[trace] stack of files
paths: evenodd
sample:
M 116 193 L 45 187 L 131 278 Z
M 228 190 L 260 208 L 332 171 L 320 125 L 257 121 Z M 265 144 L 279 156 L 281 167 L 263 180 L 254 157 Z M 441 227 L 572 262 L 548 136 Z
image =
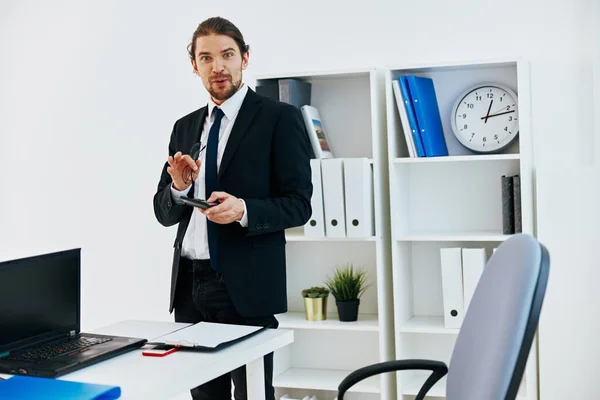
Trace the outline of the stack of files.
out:
M 392 81 L 392 85 L 410 157 L 427 157 L 448 156 L 448 151 L 445 139 L 433 79 L 411 75 L 403 75 Z
M 8 379 L 0 381 L 0 400 L 34 400 L 49 399 L 72 400 L 111 400 L 120 398 L 121 394 L 121 389 L 117 386 L 103 385 L 68 381 L 56 379 L 26 376 L 14 376 Z
M 311 167 L 313 190 L 311 201 L 312 215 L 304 227 L 304 235 L 310 237 L 372 237 L 374 233 L 374 206 L 373 171 L 369 158 L 329 158 L 327 159 L 311 159 L 310 163 Z
M 444 324 L 446 328 L 458 329 L 462 324 L 464 316 L 467 311 L 476 288 L 486 263 L 486 253 L 484 248 L 440 248 L 444 317 Z

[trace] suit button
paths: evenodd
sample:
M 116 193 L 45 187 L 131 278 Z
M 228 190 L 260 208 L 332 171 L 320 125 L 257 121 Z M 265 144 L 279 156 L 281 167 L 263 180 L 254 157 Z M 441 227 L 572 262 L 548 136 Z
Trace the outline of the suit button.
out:
M 167 207 L 170 208 L 171 208 L 172 204 L 170 201 L 167 203 Z

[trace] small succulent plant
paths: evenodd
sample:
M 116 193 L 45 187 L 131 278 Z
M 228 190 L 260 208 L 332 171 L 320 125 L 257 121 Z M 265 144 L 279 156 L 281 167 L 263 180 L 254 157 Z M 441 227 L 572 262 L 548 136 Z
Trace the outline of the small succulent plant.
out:
M 301 294 L 302 294 L 303 297 L 308 298 L 324 298 L 328 297 L 330 293 L 329 289 L 325 287 L 315 286 L 310 288 L 302 290 Z

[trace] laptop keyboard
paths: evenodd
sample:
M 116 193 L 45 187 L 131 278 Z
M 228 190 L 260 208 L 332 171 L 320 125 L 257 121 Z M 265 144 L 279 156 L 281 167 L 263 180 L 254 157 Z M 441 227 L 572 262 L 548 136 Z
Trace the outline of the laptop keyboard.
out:
M 76 337 L 64 339 L 60 341 L 50 343 L 37 347 L 13 353 L 11 353 L 5 360 L 22 361 L 40 361 L 57 357 L 65 354 L 69 354 L 74 351 L 78 351 L 92 346 L 110 341 L 112 338 L 101 338 L 89 337 Z

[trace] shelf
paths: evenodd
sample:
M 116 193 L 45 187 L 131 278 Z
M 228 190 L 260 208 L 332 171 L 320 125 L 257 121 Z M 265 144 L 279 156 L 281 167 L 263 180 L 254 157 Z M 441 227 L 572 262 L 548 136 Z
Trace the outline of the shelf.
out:
M 429 374 L 423 374 L 417 373 L 411 382 L 402 388 L 402 394 L 407 395 L 416 396 L 420 390 L 426 379 L 428 378 Z M 431 397 L 445 397 L 446 393 L 446 377 L 442 377 L 427 393 L 426 398 Z
M 417 316 L 411 319 L 400 327 L 400 332 L 405 333 L 420 333 L 443 334 L 450 334 L 455 335 L 459 333 L 459 329 L 446 328 L 444 324 L 444 318 L 442 317 Z
M 376 236 L 366 237 L 312 237 L 304 235 L 303 231 L 299 230 L 291 230 L 286 232 L 286 241 L 291 242 L 376 242 Z
M 511 67 L 515 67 L 517 63 L 517 60 L 510 58 L 495 57 L 497 58 L 492 58 L 473 60 L 449 60 L 429 61 L 425 63 L 420 62 L 412 63 L 405 63 L 397 65 L 392 65 L 389 69 L 394 70 L 409 71 L 413 73 L 418 72 L 443 71 L 447 72 L 456 71 L 462 71 L 466 69 L 471 70 L 493 69 Z
M 296 78 L 308 78 L 312 80 L 327 79 L 325 80 L 369 77 L 368 76 L 371 70 L 363 68 L 354 68 L 350 69 L 347 69 L 315 71 L 311 71 L 307 72 L 303 71 L 282 71 L 274 73 L 267 73 L 255 74 L 254 77 L 257 80 L 277 79 Z
M 330 330 L 345 331 L 379 331 L 378 315 L 374 314 L 359 314 L 358 321 L 350 322 L 342 322 L 337 319 L 337 313 L 328 312 L 328 319 L 323 321 L 306 321 L 304 312 L 286 312 L 288 313 L 276 315 L 280 325 L 278 327 L 288 329 Z
M 456 232 L 433 232 L 413 233 L 405 235 L 401 235 L 396 238 L 397 241 L 457 241 L 490 242 L 501 242 L 511 237 L 513 235 L 506 235 L 499 233 L 490 231 L 488 232 L 484 231 L 474 232 L 462 232 L 458 231 Z
M 415 157 L 413 158 L 409 157 L 397 158 L 392 162 L 395 164 L 409 164 L 432 163 L 446 163 L 467 162 L 500 161 L 512 161 L 520 159 L 520 154 L 494 154 L 490 155 L 462 155 L 456 156 L 434 157 Z
M 274 378 L 273 383 L 274 387 L 283 388 L 291 388 L 320 390 L 337 391 L 338 387 L 342 380 L 348 376 L 352 371 L 340 370 L 314 369 L 302 368 L 291 368 Z M 364 380 L 351 387 L 347 392 L 370 393 L 380 394 L 380 386 L 380 376 L 374 376 Z

